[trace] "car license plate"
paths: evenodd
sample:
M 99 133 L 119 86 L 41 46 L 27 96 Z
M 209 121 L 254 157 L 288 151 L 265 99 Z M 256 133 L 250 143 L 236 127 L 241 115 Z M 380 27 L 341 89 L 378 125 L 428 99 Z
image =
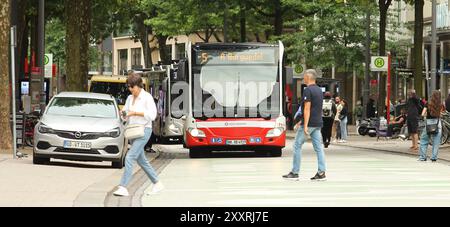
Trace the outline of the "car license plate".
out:
M 246 145 L 247 143 L 247 141 L 245 140 L 227 140 L 226 143 L 228 145 Z
M 90 150 L 92 145 L 92 144 L 87 142 L 69 141 L 64 141 L 64 148 L 69 149 L 73 149 Z

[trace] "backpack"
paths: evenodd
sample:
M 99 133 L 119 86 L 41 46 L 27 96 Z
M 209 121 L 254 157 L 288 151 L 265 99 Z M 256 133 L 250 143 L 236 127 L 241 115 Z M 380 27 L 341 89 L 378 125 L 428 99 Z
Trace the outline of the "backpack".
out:
M 322 113 L 322 117 L 329 118 L 333 118 L 333 104 L 332 100 L 324 100 L 323 103 Z

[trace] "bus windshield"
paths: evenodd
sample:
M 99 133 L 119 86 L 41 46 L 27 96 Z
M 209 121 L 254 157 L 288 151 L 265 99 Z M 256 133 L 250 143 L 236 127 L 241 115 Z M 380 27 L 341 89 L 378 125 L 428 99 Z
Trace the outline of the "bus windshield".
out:
M 129 95 L 131 94 L 125 83 L 121 83 L 105 82 L 92 81 L 90 88 L 90 92 L 96 93 L 109 94 L 116 98 L 118 105 L 125 105 L 125 103 Z
M 201 101 L 202 105 L 194 105 L 194 112 L 199 113 L 204 116 L 211 116 L 211 111 L 217 111 L 217 107 L 220 107 L 224 113 L 231 113 L 236 117 L 252 117 L 250 112 L 256 113 L 255 117 L 261 117 L 261 107 L 268 111 L 268 107 L 273 114 L 280 113 L 279 104 L 280 91 L 279 76 L 279 52 L 278 47 L 255 47 L 229 50 L 200 50 L 196 51 L 196 63 L 193 67 L 193 81 L 194 91 L 202 90 L 202 94 L 194 94 L 194 101 Z M 208 108 L 211 102 L 212 109 Z M 215 117 L 223 117 L 219 116 L 215 113 Z

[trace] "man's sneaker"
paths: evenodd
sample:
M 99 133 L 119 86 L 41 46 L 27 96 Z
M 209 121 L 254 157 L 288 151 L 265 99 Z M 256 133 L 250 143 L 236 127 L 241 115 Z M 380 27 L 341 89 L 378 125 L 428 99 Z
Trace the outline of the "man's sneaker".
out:
M 121 196 L 125 197 L 129 196 L 128 190 L 124 187 L 122 186 L 118 186 L 118 188 L 113 194 L 116 196 Z
M 426 159 L 419 158 L 417 161 L 422 162 L 426 162 L 428 160 Z
M 329 147 L 330 143 L 328 142 L 324 144 L 324 147 L 327 148 Z
M 289 180 L 298 181 L 299 179 L 299 175 L 291 172 L 288 174 L 283 176 L 284 179 Z
M 436 159 L 432 159 L 430 160 L 434 163 L 438 161 Z
M 325 172 L 319 172 L 312 178 L 310 179 L 313 181 L 326 181 L 326 177 Z
M 147 195 L 153 195 L 157 194 L 163 190 L 164 190 L 165 187 L 160 181 L 158 182 L 155 184 L 154 184 L 150 193 L 147 193 Z

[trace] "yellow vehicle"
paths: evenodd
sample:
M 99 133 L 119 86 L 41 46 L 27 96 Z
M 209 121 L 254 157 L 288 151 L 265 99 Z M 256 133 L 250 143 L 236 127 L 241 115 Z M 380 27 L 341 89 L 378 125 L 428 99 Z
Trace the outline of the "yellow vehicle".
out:
M 127 76 L 105 75 L 93 75 L 89 84 L 88 91 L 94 93 L 110 94 L 115 98 L 120 109 L 122 109 L 130 93 L 126 85 Z M 149 87 L 148 78 L 143 78 L 144 85 L 144 89 L 148 91 Z

